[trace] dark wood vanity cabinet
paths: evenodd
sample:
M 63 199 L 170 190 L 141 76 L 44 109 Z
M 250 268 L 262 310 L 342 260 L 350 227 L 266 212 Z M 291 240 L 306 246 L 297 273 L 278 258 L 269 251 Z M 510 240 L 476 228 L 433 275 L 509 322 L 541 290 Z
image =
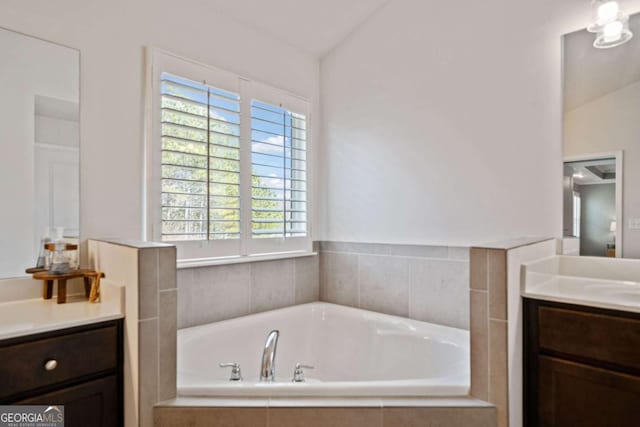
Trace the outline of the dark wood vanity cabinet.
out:
M 0 404 L 65 405 L 65 427 L 114 427 L 123 425 L 123 320 L 110 321 L 0 341 Z
M 640 427 L 640 314 L 550 302 L 524 298 L 524 427 Z

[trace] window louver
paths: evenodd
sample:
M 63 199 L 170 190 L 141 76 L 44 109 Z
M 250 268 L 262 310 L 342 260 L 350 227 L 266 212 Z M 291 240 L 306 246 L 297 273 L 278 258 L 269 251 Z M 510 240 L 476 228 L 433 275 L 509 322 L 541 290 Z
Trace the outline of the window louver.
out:
M 240 234 L 240 96 L 236 94 L 162 72 L 161 77 L 161 128 L 162 148 L 161 171 L 162 239 L 166 241 L 195 240 L 238 239 Z
M 307 236 L 307 201 L 306 116 L 269 104 L 253 100 L 251 104 L 251 155 L 252 159 L 251 182 L 251 211 L 252 218 L 251 230 L 253 238 L 278 238 Z

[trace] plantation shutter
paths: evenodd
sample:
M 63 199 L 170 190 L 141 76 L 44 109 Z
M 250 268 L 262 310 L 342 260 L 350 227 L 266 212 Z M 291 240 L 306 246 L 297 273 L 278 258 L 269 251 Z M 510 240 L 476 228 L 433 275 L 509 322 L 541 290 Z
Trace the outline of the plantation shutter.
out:
M 258 101 L 251 100 L 251 232 L 253 239 L 302 237 L 307 236 L 307 121 L 306 116 L 281 107 Z
M 240 235 L 240 95 L 166 73 L 162 73 L 160 78 L 161 84 L 161 229 L 162 241 L 239 239 Z

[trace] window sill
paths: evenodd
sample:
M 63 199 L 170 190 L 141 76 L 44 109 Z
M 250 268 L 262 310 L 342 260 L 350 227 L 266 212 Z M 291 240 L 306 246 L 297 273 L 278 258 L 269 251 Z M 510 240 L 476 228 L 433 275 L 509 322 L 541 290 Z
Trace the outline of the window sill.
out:
M 210 266 L 224 265 L 255 262 L 306 257 L 313 256 L 317 256 L 318 252 L 297 251 L 293 252 L 287 252 L 242 256 L 221 257 L 211 258 L 185 259 L 177 261 L 177 269 L 183 269 Z

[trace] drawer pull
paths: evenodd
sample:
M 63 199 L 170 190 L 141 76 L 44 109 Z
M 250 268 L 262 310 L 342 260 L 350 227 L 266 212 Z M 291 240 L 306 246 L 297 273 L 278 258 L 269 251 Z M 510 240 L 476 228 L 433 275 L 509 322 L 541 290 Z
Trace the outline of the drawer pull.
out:
M 58 363 L 55 359 L 51 359 L 51 360 L 46 361 L 44 365 L 45 370 L 50 371 L 52 371 L 56 369 L 58 365 Z

